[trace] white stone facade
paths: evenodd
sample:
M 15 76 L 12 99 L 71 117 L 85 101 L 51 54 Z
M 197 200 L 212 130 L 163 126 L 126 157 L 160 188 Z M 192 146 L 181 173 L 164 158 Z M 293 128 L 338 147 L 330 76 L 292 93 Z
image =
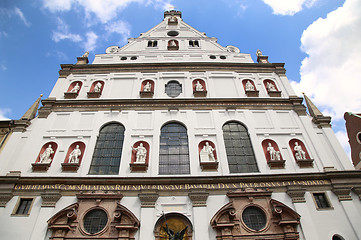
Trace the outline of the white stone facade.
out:
M 305 239 L 309 240 L 341 239 L 353 240 L 361 239 L 361 182 L 360 173 L 355 170 L 339 144 L 331 128 L 317 123 L 314 116 L 306 114 L 306 109 L 295 94 L 287 78 L 282 64 L 254 63 L 249 54 L 240 53 L 236 47 L 225 47 L 183 22 L 178 11 L 166 12 L 163 22 L 121 48 L 114 46 L 107 49 L 105 54 L 96 55 L 93 64 L 63 64 L 60 76 L 48 98 L 44 100 L 38 116 L 30 121 L 30 125 L 23 130 L 12 132 L 0 153 L 0 196 L 4 206 L 0 208 L 1 235 L 3 239 L 72 239 L 77 236 L 65 235 L 57 238 L 55 234 L 57 213 L 82 199 L 83 192 L 101 191 L 103 195 L 93 199 L 106 199 L 108 192 L 118 192 L 123 195 L 119 199 L 120 204 L 129 210 L 141 223 L 134 231 L 134 237 L 105 237 L 117 220 L 109 220 L 102 233 L 78 235 L 79 239 L 157 239 L 157 223 L 162 220 L 162 214 L 178 214 L 191 223 L 192 229 L 188 228 L 187 239 L 203 240 L 220 239 L 253 239 L 252 234 L 263 239 L 275 239 L 270 235 L 266 237 L 261 234 L 281 234 L 278 239 Z M 285 223 L 290 230 L 294 226 L 299 237 L 286 237 L 284 231 L 273 226 L 271 209 L 264 208 L 267 227 L 254 231 L 246 226 L 245 220 L 238 219 L 239 229 L 233 228 L 228 238 L 223 235 L 226 230 L 217 225 L 219 220 L 213 220 L 221 208 L 232 201 L 239 201 L 252 188 L 252 194 L 266 196 L 283 204 L 300 216 L 297 223 Z M 161 130 L 164 125 L 173 122 L 180 123 L 187 129 L 190 170 L 188 174 L 159 174 Z M 120 123 L 125 129 L 118 174 L 101 175 L 89 173 L 100 130 L 109 123 Z M 258 171 L 231 173 L 223 127 L 228 122 L 238 122 L 247 129 Z M 131 147 L 140 140 L 149 144 L 145 169 L 136 172 L 131 167 L 133 151 Z M 217 165 L 207 170 L 199 163 L 199 144 L 203 141 L 211 141 L 214 145 Z M 37 158 L 43 146 L 55 142 L 56 150 L 50 165 L 40 171 L 36 170 Z M 71 145 L 77 142 L 83 143 L 80 163 L 76 170 L 64 171 Z M 284 163 L 275 167 L 269 162 L 263 143 L 268 140 L 276 142 Z M 303 143 L 309 161 L 306 167 L 295 160 L 292 144 L 293 139 Z M 168 97 L 165 86 L 171 81 L 178 81 L 182 90 L 177 97 Z M 197 79 L 204 80 L 206 95 L 196 98 L 192 82 Z M 21 199 L 32 199 L 29 214 L 16 214 Z M 150 79 L 154 85 L 152 95 L 142 96 L 142 82 Z M 247 95 L 243 80 L 251 80 L 259 94 L 253 97 Z M 319 192 L 325 197 L 330 206 L 321 208 L 317 205 L 315 197 Z M 102 92 L 96 97 L 89 95 L 96 81 L 102 82 Z M 266 81 L 272 80 L 278 91 L 276 97 L 266 90 Z M 76 81 L 82 86 L 73 97 L 66 94 Z M 72 224 L 77 229 L 83 229 L 83 217 L 80 213 Z M 263 197 L 249 197 L 249 205 L 263 206 L 260 201 Z M 176 31 L 178 36 L 168 36 L 169 31 Z M 172 46 L 171 40 L 178 40 L 178 46 Z M 177 24 L 168 22 L 170 18 L 177 19 Z M 227 195 L 231 189 L 237 196 Z M 79 201 L 79 213 L 84 205 Z M 217 228 L 222 228 L 223 233 L 217 232 Z M 238 211 L 237 203 L 232 206 Z

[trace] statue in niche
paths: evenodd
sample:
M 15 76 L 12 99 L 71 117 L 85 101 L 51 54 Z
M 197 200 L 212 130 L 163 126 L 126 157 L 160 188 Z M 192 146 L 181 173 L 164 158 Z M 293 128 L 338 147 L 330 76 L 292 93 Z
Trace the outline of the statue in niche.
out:
M 198 81 L 196 81 L 195 88 L 196 91 L 204 91 L 202 84 Z
M 269 152 L 270 156 L 270 160 L 273 161 L 277 161 L 281 160 L 280 151 L 276 151 L 270 142 L 268 144 L 267 151 Z
M 174 233 L 174 231 L 170 229 L 169 228 L 167 223 L 166 222 L 166 227 L 163 227 L 164 231 L 168 234 L 169 240 L 183 240 L 184 235 L 188 227 L 186 227 L 182 230 L 178 232 Z
M 178 46 L 177 45 L 175 40 L 170 40 L 170 46 L 174 47 Z
M 214 153 L 214 148 L 208 143 L 210 142 L 206 142 L 201 151 L 200 152 L 200 156 L 201 162 L 209 162 L 211 161 L 216 162 L 216 160 L 213 151 Z
M 148 81 L 144 86 L 143 91 L 146 92 L 150 92 L 151 91 L 151 87 L 152 87 L 151 83 Z
M 97 82 L 94 87 L 94 90 L 93 91 L 97 93 L 101 92 L 102 87 L 102 83 L 101 82 Z
M 267 87 L 268 91 L 272 92 L 273 90 L 273 92 L 278 90 L 276 89 L 274 84 L 270 82 L 267 82 Z
M 79 149 L 79 145 L 76 145 L 76 148 L 71 152 L 69 156 L 68 163 L 79 163 L 79 158 L 81 154 L 81 150 Z
M 262 56 L 263 56 L 262 52 L 258 49 L 257 48 L 256 55 L 257 57 Z
M 49 145 L 45 150 L 40 156 L 40 160 L 39 163 L 50 163 L 52 161 L 51 156 L 54 152 L 50 143 Z
M 246 86 L 246 91 L 255 91 L 254 85 L 251 83 L 252 82 L 248 80 L 246 83 L 245 88 Z
M 133 146 L 132 149 L 136 151 L 136 161 L 133 163 L 140 163 L 144 164 L 146 161 L 147 151 L 145 147 L 144 148 L 143 143 L 140 143 L 138 147 L 134 148 Z
M 78 83 L 76 83 L 76 85 L 72 88 L 70 92 L 73 93 L 77 93 L 80 89 L 80 87 Z
M 306 154 L 304 150 L 302 148 L 298 143 L 299 142 L 295 142 L 295 146 L 294 148 L 296 160 L 305 160 L 306 158 Z
M 169 22 L 174 22 L 172 23 L 177 22 L 177 18 L 174 16 L 173 16 L 169 18 Z
M 89 55 L 89 51 L 87 51 L 81 56 L 84 57 L 88 57 Z

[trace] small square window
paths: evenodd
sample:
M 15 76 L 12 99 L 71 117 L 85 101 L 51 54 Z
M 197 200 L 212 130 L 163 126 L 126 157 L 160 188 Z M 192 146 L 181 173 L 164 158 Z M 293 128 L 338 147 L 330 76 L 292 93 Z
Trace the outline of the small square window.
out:
M 323 209 L 332 209 L 332 207 L 328 198 L 326 194 L 326 193 L 322 192 L 324 193 L 314 193 L 312 194 L 317 208 L 318 210 Z
M 34 201 L 34 198 L 19 198 L 19 199 L 16 205 L 12 214 L 12 215 L 27 216 L 30 214 L 30 211 Z

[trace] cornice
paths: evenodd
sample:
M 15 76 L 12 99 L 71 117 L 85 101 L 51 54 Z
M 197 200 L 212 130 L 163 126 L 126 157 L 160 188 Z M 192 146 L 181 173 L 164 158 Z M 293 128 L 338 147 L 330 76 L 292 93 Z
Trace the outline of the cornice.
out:
M 305 111 L 302 104 L 299 103 L 299 99 L 291 98 L 228 98 L 213 98 L 201 99 L 194 98 L 190 99 L 110 99 L 105 99 L 67 100 L 59 100 L 49 99 L 42 100 L 43 107 L 39 108 L 39 118 L 46 118 L 51 112 L 68 111 L 111 111 L 134 110 L 168 110 L 172 109 L 181 110 L 199 110 L 222 109 L 256 109 L 263 110 L 267 109 L 290 110 L 294 109 L 297 113 L 302 114 L 298 109 L 300 105 L 304 113 Z
M 243 63 L 221 62 L 168 62 L 166 63 L 132 63 L 122 64 L 118 63 L 112 64 L 61 64 L 61 69 L 59 72 L 60 77 L 66 77 L 71 74 L 104 74 L 122 72 L 157 72 L 161 71 L 165 72 L 184 71 L 232 71 L 246 73 L 256 72 L 265 73 L 275 72 L 278 74 L 285 74 L 286 71 L 284 67 L 284 63 Z

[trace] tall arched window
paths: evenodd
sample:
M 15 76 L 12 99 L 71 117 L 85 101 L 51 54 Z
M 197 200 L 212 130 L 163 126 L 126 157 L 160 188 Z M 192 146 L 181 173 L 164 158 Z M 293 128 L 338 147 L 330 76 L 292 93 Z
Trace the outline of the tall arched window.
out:
M 96 144 L 91 165 L 90 167 L 89 174 L 102 175 L 107 175 L 118 174 L 119 170 L 120 163 L 124 138 L 124 134 L 125 128 L 121 124 L 117 123 L 110 123 L 105 126 L 100 130 L 98 138 Z
M 190 172 L 189 152 L 188 147 L 188 142 L 187 129 L 182 125 L 178 123 L 170 123 L 165 125 L 161 128 L 160 145 L 159 168 L 159 175 L 174 174 L 189 174 Z
M 254 153 L 248 132 L 245 126 L 237 122 L 227 122 L 223 127 L 223 133 L 225 144 L 230 173 L 238 173 L 257 172 L 259 171 L 257 165 Z

